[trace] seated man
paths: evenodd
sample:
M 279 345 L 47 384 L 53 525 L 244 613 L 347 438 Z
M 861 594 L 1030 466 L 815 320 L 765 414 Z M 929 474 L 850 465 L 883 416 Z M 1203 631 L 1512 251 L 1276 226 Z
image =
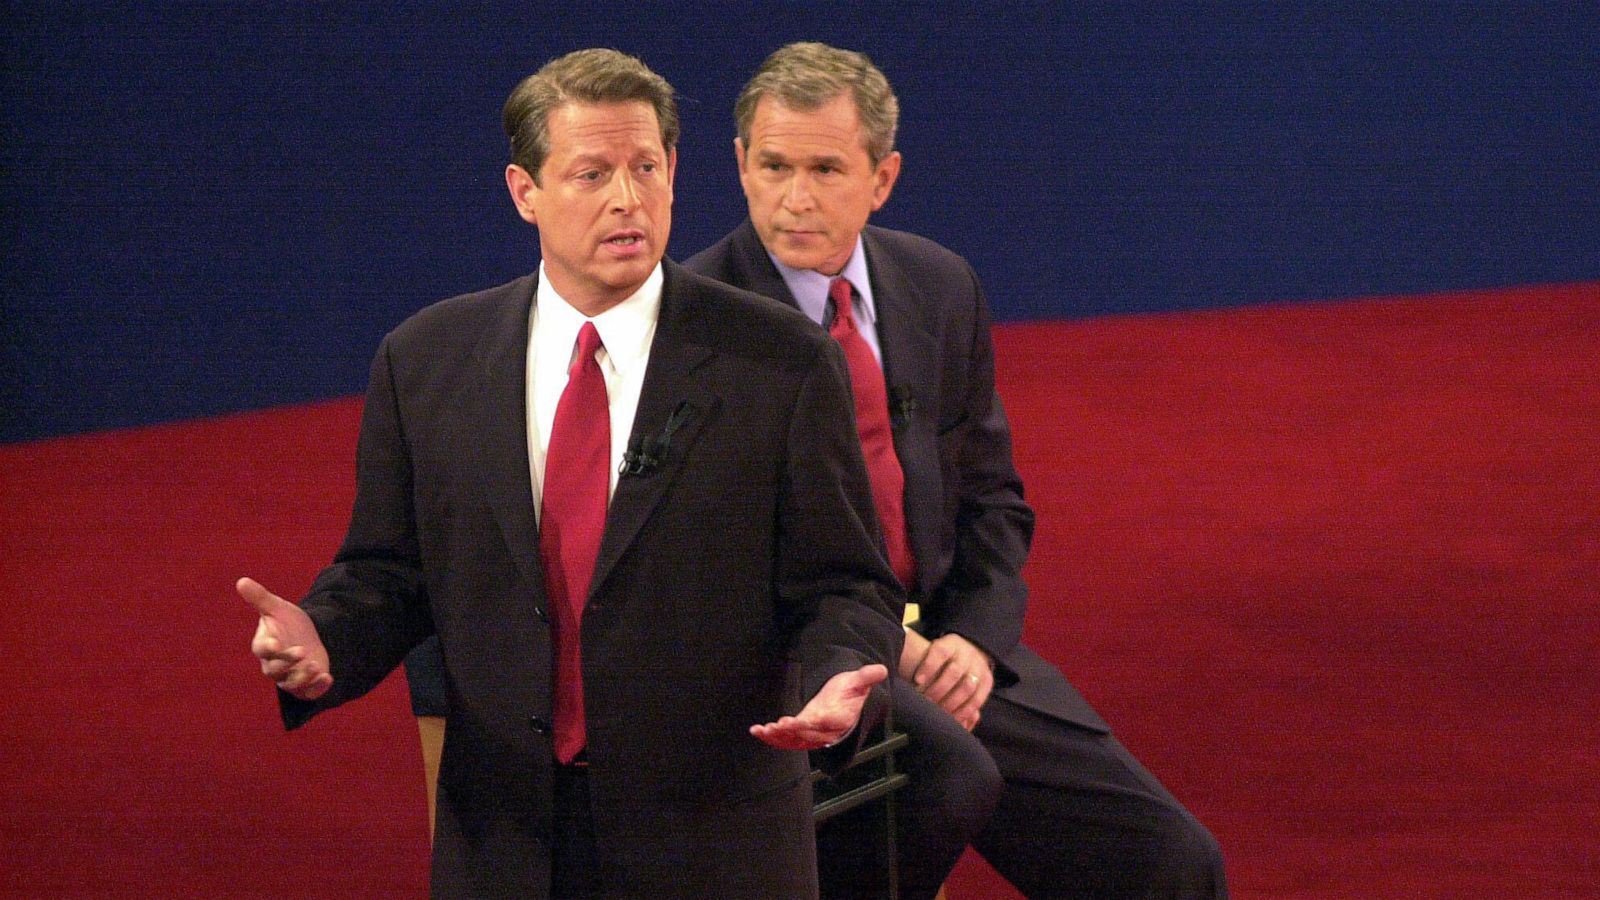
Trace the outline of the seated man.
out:
M 864 55 L 809 42 L 782 47 L 766 60 L 736 100 L 736 160 L 751 219 L 686 263 L 689 268 L 796 306 L 837 336 L 851 370 L 858 425 L 891 564 L 921 609 L 923 628 L 909 632 L 892 686 L 895 725 L 912 739 L 900 758 L 913 781 L 900 796 L 900 881 L 905 897 L 932 897 L 969 841 L 999 872 L 1030 897 L 1215 897 L 1227 895 L 1220 849 L 1208 831 L 1112 736 L 1104 722 L 1061 673 L 1020 643 L 1027 590 L 1021 576 L 1034 522 L 1011 458 L 1009 427 L 995 391 L 988 307 L 975 274 L 964 260 L 927 239 L 866 224 L 888 199 L 902 162 L 893 146 L 899 107 L 885 77 Z M 864 893 L 852 876 L 871 869 L 858 858 L 877 842 L 831 823 L 818 838 L 824 897 Z

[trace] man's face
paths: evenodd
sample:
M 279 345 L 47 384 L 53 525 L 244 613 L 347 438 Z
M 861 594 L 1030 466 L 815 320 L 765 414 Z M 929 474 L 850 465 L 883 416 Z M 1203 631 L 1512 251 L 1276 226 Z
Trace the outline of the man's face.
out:
M 785 265 L 834 275 L 843 269 L 869 216 L 886 202 L 899 171 L 900 155 L 892 152 L 874 167 L 864 146 L 856 105 L 846 92 L 813 111 L 795 111 L 768 95 L 760 100 L 752 118 L 748 149 L 735 139 L 741 179 L 753 224 L 766 248 Z
M 568 103 L 550 112 L 547 126 L 549 149 L 537 184 L 523 168 L 512 164 L 506 171 L 507 184 L 520 215 L 538 228 L 545 271 L 553 287 L 584 314 L 594 316 L 627 298 L 641 285 L 664 254 L 670 232 L 672 188 L 676 157 L 664 149 L 655 110 L 643 100 L 609 104 Z

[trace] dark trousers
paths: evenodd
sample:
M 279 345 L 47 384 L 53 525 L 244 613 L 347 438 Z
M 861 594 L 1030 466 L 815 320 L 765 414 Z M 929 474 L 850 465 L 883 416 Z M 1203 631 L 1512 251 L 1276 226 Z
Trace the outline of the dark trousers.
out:
M 1220 849 L 1212 836 L 1114 737 L 1073 726 L 993 696 L 974 735 L 965 733 L 949 715 L 897 678 L 893 684 L 895 726 L 912 739 L 897 759 L 913 780 L 897 797 L 900 895 L 908 900 L 932 897 L 969 842 L 1002 875 L 1029 898 L 1215 898 L 1228 896 Z M 819 834 L 819 865 L 823 898 L 874 896 L 861 873 L 878 871 L 871 819 L 846 816 L 829 823 Z
M 1006 782 L 997 808 L 972 845 L 1000 873 L 1029 898 L 1225 898 L 1228 894 L 1221 850 L 1211 833 L 1111 735 L 1085 730 L 997 698 L 986 705 L 976 734 L 994 759 Z

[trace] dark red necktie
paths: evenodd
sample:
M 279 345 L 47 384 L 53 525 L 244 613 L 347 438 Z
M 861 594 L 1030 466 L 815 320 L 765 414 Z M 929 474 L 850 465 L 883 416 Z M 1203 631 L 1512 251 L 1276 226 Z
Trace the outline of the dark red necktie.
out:
M 581 618 L 592 579 L 607 512 L 610 462 L 609 404 L 604 378 L 595 356 L 602 343 L 592 322 L 585 322 L 578 335 L 576 356 L 569 370 L 569 381 L 559 400 L 550 437 L 544 470 L 540 546 L 547 593 L 555 615 L 555 755 L 561 763 L 570 763 L 586 744 L 580 648 Z
M 835 311 L 829 330 L 844 351 L 853 390 L 858 432 L 869 475 L 875 508 L 883 530 L 892 569 L 906 587 L 911 587 L 915 573 L 915 562 L 908 544 L 904 512 L 904 474 L 894 448 L 888 410 L 885 377 L 870 346 L 857 329 L 853 316 L 851 283 L 843 277 L 831 281 L 829 294 Z

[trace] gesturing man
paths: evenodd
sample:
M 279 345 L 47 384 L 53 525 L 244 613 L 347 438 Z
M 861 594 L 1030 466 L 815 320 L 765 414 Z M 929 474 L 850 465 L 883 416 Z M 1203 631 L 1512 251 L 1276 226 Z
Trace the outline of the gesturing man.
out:
M 905 897 L 931 897 L 969 840 L 996 869 L 1030 897 L 1213 897 L 1227 894 L 1220 852 L 1210 833 L 1110 735 L 1108 727 L 1061 673 L 1020 643 L 1027 590 L 1021 576 L 1034 522 L 1011 458 L 1010 429 L 995 391 L 989 313 L 978 279 L 964 260 L 927 239 L 866 224 L 889 198 L 902 164 L 894 145 L 899 105 L 883 74 L 863 55 L 811 42 L 784 46 L 765 61 L 737 98 L 735 152 L 750 220 L 685 264 L 693 270 L 796 306 L 838 338 L 850 364 L 860 438 L 871 470 L 888 560 L 922 610 L 921 630 L 909 632 L 892 683 L 895 723 L 912 738 L 904 759 L 913 779 L 900 804 L 900 881 Z M 862 853 L 876 842 L 830 823 L 821 837 L 823 893 L 833 897 L 864 893 Z
M 537 274 L 428 307 L 388 334 L 374 359 L 358 449 L 357 496 L 345 543 L 299 607 L 242 578 L 237 590 L 261 615 L 251 649 L 278 687 L 287 726 L 367 693 L 427 635 L 438 634 L 451 713 L 439 780 L 432 891 L 445 896 L 814 897 L 816 890 L 808 751 L 826 746 L 847 757 L 877 683 L 900 653 L 902 591 L 876 550 L 879 540 L 840 348 L 794 310 L 693 274 L 662 259 L 670 231 L 677 120 L 671 87 L 634 57 L 590 49 L 556 59 L 515 88 L 503 110 L 512 153 L 505 180 L 517 212 L 538 230 L 542 261 Z

